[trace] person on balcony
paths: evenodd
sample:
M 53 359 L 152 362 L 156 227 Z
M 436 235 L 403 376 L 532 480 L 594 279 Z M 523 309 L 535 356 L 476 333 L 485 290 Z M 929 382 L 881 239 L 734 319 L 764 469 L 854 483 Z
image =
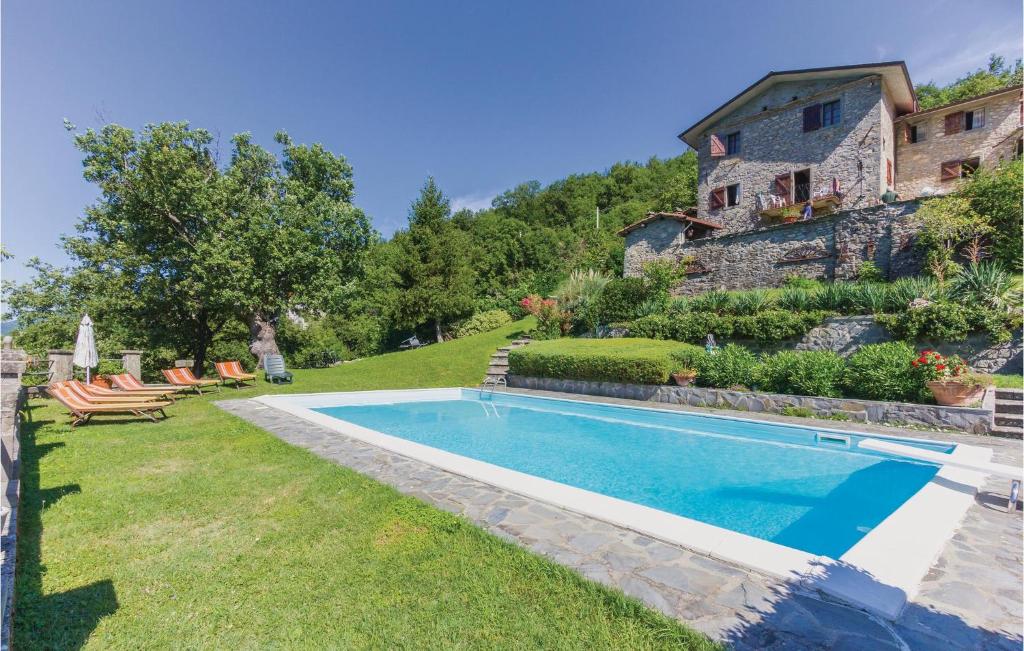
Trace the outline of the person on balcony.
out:
M 813 208 L 812 203 L 809 199 L 804 205 L 802 211 L 802 220 L 810 220 L 813 216 Z

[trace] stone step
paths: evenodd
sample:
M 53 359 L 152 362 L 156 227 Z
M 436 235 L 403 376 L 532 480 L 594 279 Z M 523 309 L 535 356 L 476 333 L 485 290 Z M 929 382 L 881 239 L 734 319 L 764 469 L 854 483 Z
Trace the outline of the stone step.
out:
M 499 350 L 499 351 L 494 353 L 491 357 L 493 358 L 491 359 L 499 358 L 503 358 L 507 359 L 509 355 L 509 351 L 505 350 L 506 351 Z
M 491 366 L 486 371 L 487 375 L 498 375 L 503 376 L 507 374 L 508 367 L 501 367 Z
M 1020 439 L 1024 438 L 1024 429 L 1008 427 L 996 426 L 991 429 L 991 435 L 1009 438 Z
M 996 399 L 995 404 L 995 412 L 1000 413 L 1021 414 L 1024 410 L 1024 403 L 1013 401 Z
M 490 361 L 490 365 L 495 365 L 508 366 L 509 363 L 508 358 L 498 358 L 492 357 Z
M 1024 389 L 1010 389 L 996 388 L 996 400 L 1019 402 L 1017 403 L 1024 402 Z
M 1024 429 L 1024 416 L 1019 415 L 1015 416 L 1001 415 L 997 414 L 994 419 L 996 426 Z

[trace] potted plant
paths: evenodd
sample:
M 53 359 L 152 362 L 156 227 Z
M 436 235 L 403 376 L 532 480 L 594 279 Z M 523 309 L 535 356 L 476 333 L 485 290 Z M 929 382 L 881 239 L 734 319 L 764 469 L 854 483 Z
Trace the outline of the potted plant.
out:
M 789 206 L 784 208 L 780 214 L 780 218 L 783 223 L 795 223 L 800 218 L 800 209 L 796 206 Z
M 112 383 L 109 377 L 111 375 L 118 374 L 123 372 L 123 368 L 121 364 L 113 361 L 101 360 L 98 366 L 96 374 L 91 377 L 90 383 L 97 386 L 105 388 L 112 388 Z
M 927 349 L 922 351 L 919 357 L 910 363 L 924 375 L 926 387 L 932 392 L 937 404 L 945 406 L 968 406 L 980 400 L 986 388 L 991 385 L 991 377 L 986 375 L 971 373 L 965 361 L 957 355 L 945 357 L 936 351 Z
M 697 377 L 698 373 L 695 369 L 684 367 L 672 373 L 671 375 L 673 379 L 678 386 L 689 386 L 694 380 Z

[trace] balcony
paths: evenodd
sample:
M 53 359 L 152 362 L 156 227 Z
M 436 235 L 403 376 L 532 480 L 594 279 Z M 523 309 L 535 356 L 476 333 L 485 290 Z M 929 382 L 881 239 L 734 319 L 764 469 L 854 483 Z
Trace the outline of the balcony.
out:
M 804 204 L 810 199 L 814 216 L 831 213 L 835 211 L 842 203 L 842 199 L 839 194 L 832 192 L 825 192 L 820 190 L 812 195 L 810 184 L 797 184 L 794 188 L 792 199 L 774 194 L 759 195 L 759 213 L 762 219 L 768 221 L 781 219 L 796 209 L 795 217 L 786 219 L 785 221 L 796 221 Z

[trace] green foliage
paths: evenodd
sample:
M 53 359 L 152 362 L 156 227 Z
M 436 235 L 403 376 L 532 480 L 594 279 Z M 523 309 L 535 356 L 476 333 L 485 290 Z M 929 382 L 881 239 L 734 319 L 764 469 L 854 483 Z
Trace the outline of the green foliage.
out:
M 810 408 L 788 405 L 783 407 L 780 413 L 784 416 L 804 418 L 810 418 L 814 416 L 814 412 Z
M 726 291 L 720 290 L 714 290 L 698 295 L 690 300 L 689 309 L 693 312 L 704 312 L 718 314 L 724 314 L 730 312 L 733 308 L 733 295 Z
M 753 374 L 758 362 L 757 357 L 744 347 L 733 344 L 729 344 L 712 354 L 699 349 L 688 349 L 675 354 L 674 357 L 677 365 L 694 368 L 698 371 L 697 381 L 700 386 L 719 388 L 728 388 L 736 386 L 750 387 L 753 382 Z
M 279 325 L 277 338 L 281 351 L 289 365 L 296 368 L 326 368 L 346 359 L 350 359 L 352 355 L 327 320 L 315 321 L 304 326 L 285 318 Z
M 512 350 L 509 356 L 510 373 L 517 375 L 554 378 L 646 384 L 665 384 L 674 366 L 672 353 L 686 348 L 680 344 L 630 338 L 626 339 L 567 339 L 539 342 L 523 348 Z
M 891 312 L 897 312 L 906 310 L 911 302 L 917 299 L 923 299 L 929 301 L 940 301 L 946 298 L 946 288 L 933 277 L 925 276 L 915 276 L 899 279 L 888 286 L 889 298 L 887 302 L 886 311 Z
M 865 260 L 858 266 L 857 277 L 859 281 L 872 283 L 881 282 L 884 280 L 881 269 L 871 260 Z
M 938 86 L 932 82 L 916 85 L 915 88 L 921 111 L 974 97 L 1022 83 L 1022 70 L 1021 59 L 1017 60 L 1012 68 L 1007 65 L 1003 57 L 992 54 L 987 68 L 980 68 L 944 86 Z
M 600 323 L 600 299 L 605 287 L 611 279 L 605 273 L 592 270 L 582 271 L 576 270 L 559 286 L 554 295 L 561 309 L 568 312 L 577 332 L 595 332 Z
M 821 323 L 827 315 L 825 311 L 793 312 L 782 310 L 769 310 L 750 316 L 721 315 L 709 312 L 688 312 L 676 315 L 655 314 L 635 320 L 628 325 L 631 335 L 657 339 L 671 339 L 696 344 L 702 344 L 708 334 L 713 334 L 718 339 L 733 337 L 755 340 L 762 343 L 770 343 L 801 336 Z
M 876 320 L 888 330 L 896 338 L 907 341 L 927 340 L 956 342 L 965 340 L 971 329 L 968 319 L 968 309 L 955 303 L 943 302 L 935 302 L 925 306 L 890 315 L 877 315 Z
M 835 397 L 841 396 L 845 370 L 845 363 L 842 357 L 830 351 L 781 351 L 773 355 L 764 355 L 754 372 L 753 380 L 758 389 L 769 392 L 799 395 Z
M 770 310 L 751 317 L 736 317 L 733 321 L 733 335 L 742 338 L 753 339 L 761 343 L 772 343 L 804 335 L 813 328 L 821 324 L 829 313 L 822 311 L 798 312 L 791 312 L 784 310 Z
M 952 193 L 944 196 L 932 198 L 923 202 L 915 215 L 921 226 L 917 240 L 918 247 L 923 251 L 928 271 L 941 282 L 959 270 L 958 258 L 962 256 L 976 261 L 993 232 L 993 225 L 988 217 L 977 212 L 968 198 L 959 193 Z
M 792 274 L 787 277 L 784 282 L 784 287 L 791 288 L 795 288 L 809 290 L 814 290 L 819 288 L 822 284 L 820 281 L 803 277 L 797 274 Z
M 795 312 L 801 311 L 805 311 L 813 309 L 813 304 L 811 291 L 802 287 L 786 287 L 780 293 L 778 299 L 778 304 L 781 309 Z
M 844 384 L 846 392 L 851 396 L 865 399 L 910 402 L 923 400 L 926 390 L 923 380 L 910 363 L 918 357 L 916 351 L 906 342 L 887 342 L 862 346 L 848 358 Z
M 976 171 L 967 182 L 963 184 L 959 192 L 969 200 L 973 211 L 987 218 L 993 229 L 990 251 L 995 260 L 1007 268 L 1019 272 L 1024 268 L 1024 261 L 1021 243 L 1024 236 L 1021 229 L 1024 222 L 1024 202 L 1021 180 L 1024 175 L 1024 164 L 1020 158 L 1001 163 L 997 168 L 983 167 Z
M 997 262 L 985 261 L 967 266 L 950 281 L 950 294 L 952 298 L 965 305 L 979 305 L 1003 312 L 1020 305 L 1020 289 L 1011 275 Z
M 747 316 L 756 314 L 776 307 L 776 299 L 774 295 L 763 289 L 755 289 L 747 291 L 734 293 L 732 301 L 732 308 L 735 314 Z
M 479 312 L 474 314 L 458 326 L 455 331 L 455 337 L 460 338 L 494 330 L 512 322 L 512 318 L 506 311 L 499 309 L 495 309 L 484 312 Z
M 611 323 L 627 321 L 640 317 L 641 307 L 652 299 L 652 292 L 642 278 L 632 277 L 613 279 L 604 287 L 599 304 L 600 320 L 604 323 Z

